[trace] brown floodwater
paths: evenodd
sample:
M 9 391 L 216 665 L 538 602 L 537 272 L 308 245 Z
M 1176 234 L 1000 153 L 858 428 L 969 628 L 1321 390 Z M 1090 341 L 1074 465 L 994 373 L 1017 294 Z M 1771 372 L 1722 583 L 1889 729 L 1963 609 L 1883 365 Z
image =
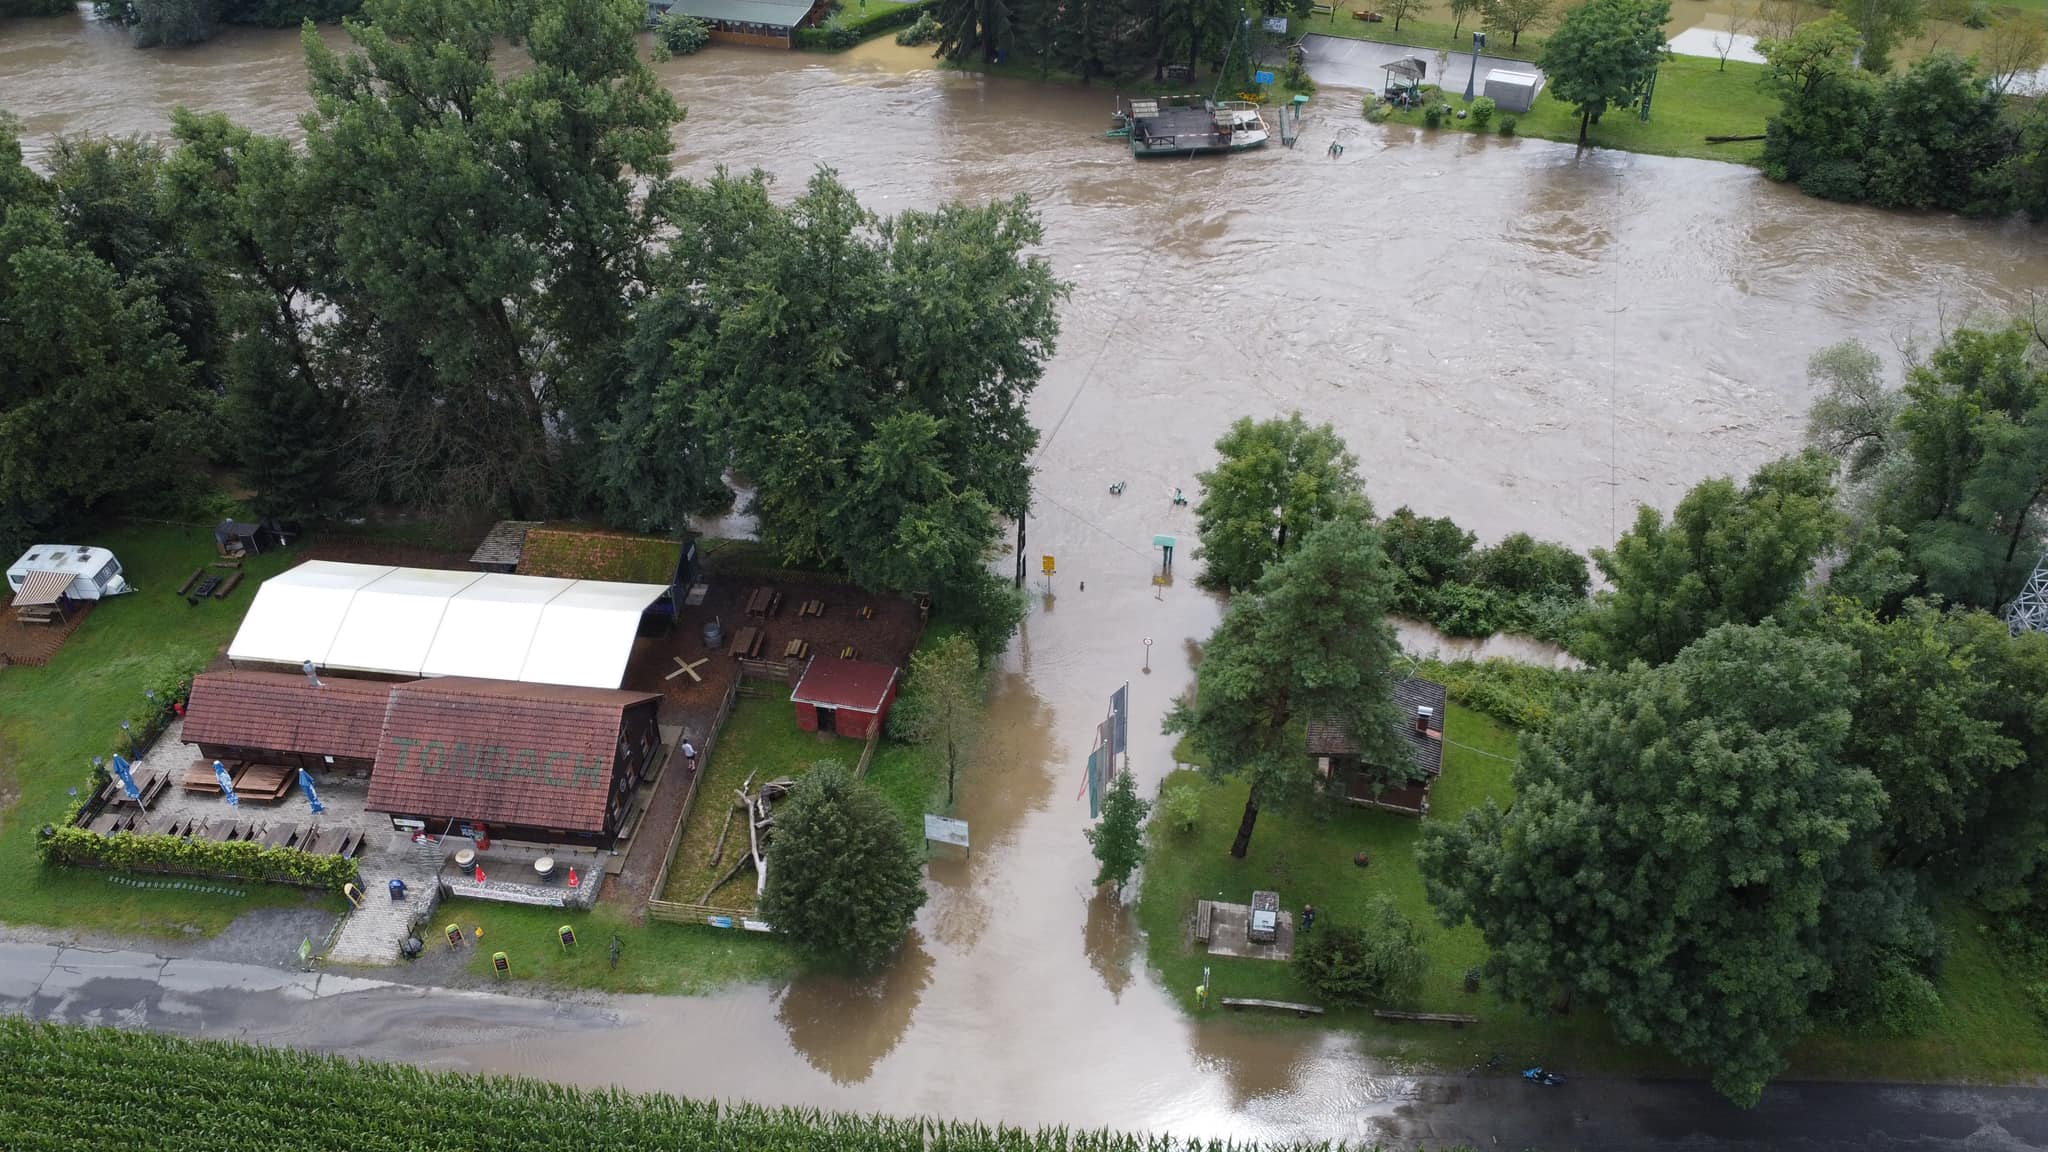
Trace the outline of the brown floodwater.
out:
M 620 1029 L 436 1056 L 440 1062 L 583 1082 L 859 1109 L 1248 1135 L 1370 1135 L 1415 1089 L 1339 1034 L 1188 1020 L 1160 988 L 1129 910 L 1092 890 L 1079 771 L 1111 690 L 1131 682 L 1133 766 L 1148 791 L 1173 764 L 1157 718 L 1190 681 L 1190 641 L 1212 629 L 1220 608 L 1192 587 L 1192 509 L 1173 507 L 1233 418 L 1300 412 L 1335 423 L 1359 457 L 1376 504 L 1451 516 L 1489 539 L 1518 528 L 1583 547 L 1609 543 L 1640 501 L 1665 506 L 1703 476 L 1744 472 L 1801 441 L 1808 355 L 1853 335 L 1886 352 L 1972 314 L 2020 307 L 2048 278 L 2048 244 L 2032 229 L 1837 207 L 1770 184 L 1748 168 L 1363 124 L 1348 96 L 1317 106 L 1300 149 L 1141 165 L 1103 138 L 1112 94 L 939 71 L 885 39 L 836 58 L 725 48 L 656 66 L 691 114 L 675 135 L 683 173 L 761 166 L 789 193 L 827 164 L 881 212 L 1025 192 L 1045 215 L 1047 258 L 1074 286 L 1058 353 L 1033 404 L 1044 438 L 1029 549 L 1058 559 L 996 681 L 985 747 L 962 781 L 958 814 L 972 824 L 972 853 L 943 850 L 931 867 L 931 897 L 900 960 L 872 982 L 813 979 L 692 999 L 622 999 Z M 291 132 L 308 102 L 296 34 L 231 29 L 197 50 L 142 53 L 83 17 L 0 23 L 0 104 L 23 119 L 32 157 L 60 132 L 161 132 L 175 103 L 224 112 L 265 131 Z M 1176 583 L 1154 587 L 1157 533 L 1182 538 Z M 1499 643 L 1489 650 L 1553 660 L 1543 649 Z M 1410 628 L 1410 646 L 1455 648 Z

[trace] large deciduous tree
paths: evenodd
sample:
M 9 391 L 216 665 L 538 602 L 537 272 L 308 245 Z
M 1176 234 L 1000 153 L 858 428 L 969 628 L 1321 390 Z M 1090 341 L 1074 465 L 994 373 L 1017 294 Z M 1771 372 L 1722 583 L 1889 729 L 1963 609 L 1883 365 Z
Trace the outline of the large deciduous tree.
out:
M 922 858 L 898 814 L 872 785 L 854 779 L 842 764 L 822 761 L 802 778 L 777 808 L 765 888 L 759 914 L 800 950 L 818 959 L 859 969 L 875 969 L 895 951 L 925 900 Z
M 1311 528 L 1291 552 L 1266 570 L 1254 587 L 1233 597 L 1223 621 L 1205 647 L 1192 701 L 1179 702 L 1167 719 L 1167 730 L 1189 734 L 1212 778 L 1246 778 L 1250 788 L 1232 855 L 1242 858 L 1248 850 L 1259 811 L 1266 803 L 1293 803 L 1312 797 L 1319 787 L 1303 735 L 1311 718 L 1341 722 L 1359 748 L 1361 762 L 1382 772 L 1384 784 L 1405 782 L 1411 768 L 1392 698 L 1397 647 L 1386 618 L 1395 580 L 1376 529 L 1356 518 L 1340 517 Z
M 1757 47 L 1768 63 L 1759 85 L 1780 100 L 1779 111 L 1768 121 L 1762 162 L 1765 173 L 1774 180 L 1795 182 L 1811 195 L 1846 201 L 1860 200 L 1864 194 L 1863 159 L 1877 106 L 1878 88 L 1868 75 L 1855 68 L 1861 40 L 1853 27 L 1837 14 L 1762 40 Z
M 1610 549 L 1594 549 L 1593 560 L 1611 587 L 1599 594 L 1587 624 L 1596 656 L 1618 668 L 1637 658 L 1656 665 L 1668 661 L 1693 640 L 1722 623 L 1751 624 L 1767 618 L 1803 587 L 1818 557 L 1839 540 L 1845 520 L 1835 506 L 1834 462 L 1818 452 L 1767 463 L 1740 489 L 1727 476 L 1701 482 L 1680 501 L 1668 524 L 1654 508 L 1639 508 L 1636 524 Z
M 1152 806 L 1137 795 L 1136 781 L 1127 767 L 1115 775 L 1107 796 L 1103 798 L 1101 819 L 1097 825 L 1083 830 L 1099 866 L 1095 881 L 1098 886 L 1113 886 L 1120 894 L 1141 860 L 1143 855 L 1144 821 Z
M 1510 811 L 1488 806 L 1455 825 L 1427 825 L 1418 857 L 1430 898 L 1447 924 L 1476 923 L 1491 947 L 1490 972 L 1508 998 L 1536 1011 L 1582 995 L 1598 1001 L 1624 1041 L 1653 1044 L 1711 1069 L 1716 1087 L 1740 1104 L 1753 1104 L 1836 981 L 1837 970 L 1867 968 L 1872 957 L 1925 935 L 1914 904 L 1871 865 L 1869 842 L 1882 824 L 1883 789 L 1869 770 L 1843 759 L 1855 695 L 1855 655 L 1844 646 L 1760 626 L 1717 628 L 1663 668 L 1638 667 L 1599 681 L 1547 737 L 1525 737 Z
M 1553 9 L 1555 0 L 1490 0 L 1482 8 L 1486 29 L 1491 32 L 1505 32 L 1510 34 L 1510 47 L 1518 47 L 1520 35 L 1547 19 Z
M 2003 114 L 2003 99 L 1987 78 L 1976 74 L 1974 63 L 1945 52 L 1914 62 L 1905 72 L 1886 81 L 1864 164 L 1866 197 L 1878 206 L 1917 210 L 1936 208 L 1972 214 L 2003 210 L 2005 201 L 1990 174 L 2012 149 L 2013 127 Z
M 101 509 L 114 500 L 168 501 L 205 455 L 212 412 L 149 278 L 125 278 L 59 222 L 60 190 L 22 164 L 16 122 L 0 115 L 0 547 L 16 555 L 31 532 L 64 517 Z
M 1865 71 L 1881 74 L 1890 69 L 1890 53 L 1895 46 L 1918 33 L 1924 13 L 1924 0 L 1844 0 L 1837 9 L 1856 30 L 1861 40 L 1860 63 Z
M 953 803 L 962 748 L 969 742 L 978 719 L 984 683 L 974 641 L 955 632 L 921 647 L 912 656 L 906 688 L 889 716 L 890 735 L 910 743 L 941 742 L 947 771 L 947 803 Z
M 333 277 L 349 284 L 355 305 L 376 316 L 382 371 L 357 382 L 359 439 L 352 454 L 381 496 L 454 512 L 538 513 L 579 485 L 586 469 L 561 467 L 585 453 L 580 436 L 616 393 L 626 310 L 655 221 L 635 200 L 633 180 L 651 181 L 653 203 L 668 172 L 668 131 L 680 114 L 636 54 L 644 7 L 629 0 L 573 0 L 545 6 L 505 6 L 486 0 L 369 0 L 369 22 L 346 25 L 356 50 L 337 54 L 309 27 L 304 36 L 316 109 L 307 117 L 307 195 L 326 206 Z M 493 67 L 493 42 L 506 34 L 525 43 L 532 66 L 506 78 Z
M 1270 564 L 1284 556 L 1313 526 L 1338 517 L 1365 519 L 1372 516 L 1357 469 L 1358 462 L 1331 425 L 1310 426 L 1298 412 L 1285 419 L 1239 419 L 1215 444 L 1221 459 L 1213 469 L 1197 474 L 1203 490 L 1196 512 L 1204 584 L 1231 590 L 1251 588 Z
M 1639 98 L 1666 52 L 1663 25 L 1669 14 L 1669 0 L 1590 0 L 1568 11 L 1558 29 L 1546 40 L 1540 64 L 1549 79 L 1549 94 L 1574 105 L 1580 115 L 1578 143 L 1585 144 L 1589 127 L 1611 106 L 1626 105 Z
M 1901 536 L 1920 590 L 1995 612 L 2016 595 L 2042 552 L 2048 494 L 2048 373 L 2036 335 L 2024 321 L 1993 329 L 1962 328 L 1952 332 L 1932 354 L 1910 366 L 1903 391 L 1889 394 L 1872 383 L 1869 371 L 1820 380 L 1827 388 L 1814 409 L 1824 444 L 1848 461 L 1868 527 L 1889 527 Z
M 764 176 L 718 176 L 700 193 L 677 197 L 669 210 L 677 232 L 641 318 L 656 321 L 662 339 L 638 341 L 628 392 L 607 432 L 606 468 L 613 485 L 637 476 L 651 485 L 630 499 L 654 517 L 673 517 L 706 493 L 720 463 L 748 478 L 764 539 L 792 563 L 826 565 L 877 591 L 929 591 L 975 610 L 1003 614 L 1005 639 L 1015 611 L 985 588 L 1003 517 L 1017 522 L 1030 510 L 1030 460 L 1039 438 L 1026 409 L 1058 332 L 1057 303 L 1065 291 L 1042 258 L 1026 254 L 1043 238 L 1038 221 L 1022 198 L 979 206 L 952 205 L 884 220 L 862 207 L 832 173 L 822 170 L 786 209 L 767 199 Z M 708 435 L 712 455 L 700 463 L 648 463 L 645 453 Z

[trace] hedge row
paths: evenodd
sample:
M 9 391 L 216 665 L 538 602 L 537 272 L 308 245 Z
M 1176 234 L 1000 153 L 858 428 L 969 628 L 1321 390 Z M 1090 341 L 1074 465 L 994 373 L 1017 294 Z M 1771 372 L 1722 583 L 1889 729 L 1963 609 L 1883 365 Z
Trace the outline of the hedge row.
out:
M 818 26 L 796 29 L 793 41 L 797 47 L 809 50 L 843 51 L 884 32 L 912 24 L 933 0 L 921 0 L 901 8 L 845 19 L 838 13 Z
M 1493 717 L 1518 729 L 1544 731 L 1560 713 L 1572 706 L 1590 682 L 1592 673 L 1570 669 L 1552 668 L 1498 658 L 1481 661 L 1421 661 L 1421 674 L 1445 685 L 1450 701 Z
M 291 848 L 273 847 L 251 842 L 223 842 L 127 832 L 105 835 L 76 827 L 54 828 L 39 840 L 38 848 L 46 863 L 79 866 L 95 866 L 127 871 L 229 878 L 336 890 L 359 878 L 355 859 L 313 854 Z

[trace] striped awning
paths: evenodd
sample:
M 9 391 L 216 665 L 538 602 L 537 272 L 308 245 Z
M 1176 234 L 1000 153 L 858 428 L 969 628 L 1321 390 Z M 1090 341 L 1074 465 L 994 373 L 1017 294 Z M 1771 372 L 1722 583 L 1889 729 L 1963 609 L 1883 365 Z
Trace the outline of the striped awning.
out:
M 14 595 L 13 606 L 20 607 L 55 604 L 71 585 L 75 576 L 71 573 L 37 570 L 26 573 L 22 588 Z

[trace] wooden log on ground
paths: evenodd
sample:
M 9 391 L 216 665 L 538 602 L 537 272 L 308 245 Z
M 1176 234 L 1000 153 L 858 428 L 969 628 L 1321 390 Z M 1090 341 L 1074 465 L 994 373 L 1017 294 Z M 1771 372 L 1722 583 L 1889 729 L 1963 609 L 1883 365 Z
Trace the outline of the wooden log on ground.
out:
M 1724 143 L 1761 141 L 1767 139 L 1766 134 L 1746 134 L 1742 135 L 1705 135 L 1705 141 L 1710 144 L 1720 144 Z
M 750 864 L 756 862 L 751 852 L 738 860 L 732 868 L 705 891 L 697 903 L 706 904 L 715 892 L 733 879 Z
M 1222 998 L 1221 1004 L 1239 1010 L 1247 1007 L 1260 1008 L 1294 1012 L 1297 1016 L 1323 1015 L 1325 1010 L 1320 1006 L 1290 1002 L 1251 998 Z
M 1450 1013 L 1431 1013 L 1378 1009 L 1373 1013 L 1376 1018 L 1400 1022 L 1416 1022 L 1445 1023 L 1460 1029 L 1466 1025 L 1479 1023 L 1479 1018 L 1474 1015 Z

